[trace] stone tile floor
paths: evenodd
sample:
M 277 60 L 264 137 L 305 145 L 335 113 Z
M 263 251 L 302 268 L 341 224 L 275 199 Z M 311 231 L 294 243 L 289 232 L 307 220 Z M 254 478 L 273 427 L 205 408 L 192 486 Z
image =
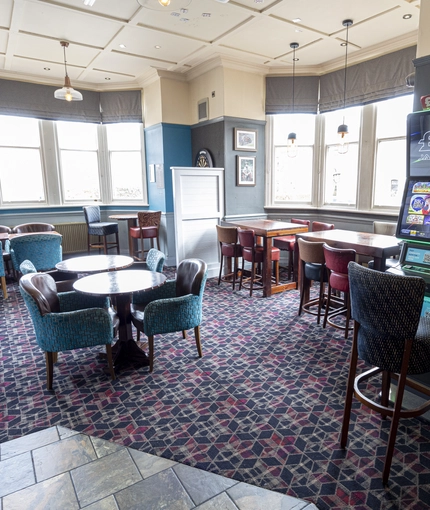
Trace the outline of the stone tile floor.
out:
M 89 510 L 113 510 L 152 509 L 181 510 L 195 509 L 204 510 L 317 510 L 314 504 L 207 472 L 77 432 L 63 427 L 56 426 L 0 444 L 0 510 L 71 510 L 85 508 Z

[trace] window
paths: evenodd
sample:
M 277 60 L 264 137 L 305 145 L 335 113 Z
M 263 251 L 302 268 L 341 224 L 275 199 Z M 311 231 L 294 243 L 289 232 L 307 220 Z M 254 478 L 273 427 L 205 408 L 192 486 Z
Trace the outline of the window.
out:
M 56 122 L 58 143 L 60 155 L 60 165 L 62 182 L 63 198 L 64 202 L 71 201 L 80 201 L 99 200 L 101 196 L 100 189 L 98 159 L 98 143 L 97 124 L 70 122 Z
M 376 103 L 376 157 L 373 207 L 400 207 L 406 175 L 406 138 L 407 116 L 413 109 L 413 95 L 408 95 Z
M 324 114 L 325 122 L 325 148 L 324 203 L 332 205 L 356 206 L 358 172 L 359 138 L 362 107 L 353 107 Z M 349 144 L 348 151 L 344 154 L 340 154 L 337 149 L 338 137 L 337 132 L 338 126 L 342 124 L 347 124 L 349 133 Z
M 285 202 L 310 203 L 312 196 L 312 176 L 315 128 L 315 116 L 302 114 L 286 114 L 274 116 L 273 130 L 274 150 L 274 178 L 273 180 L 274 190 L 273 194 L 274 202 Z M 287 150 L 287 140 L 289 132 L 296 132 L 298 148 L 296 157 L 288 157 Z
M 132 123 L 108 124 L 106 128 L 109 156 L 111 175 L 112 196 L 113 200 L 143 200 L 143 183 L 142 164 L 141 141 L 141 125 Z
M 36 202 L 45 202 L 45 191 L 41 160 L 41 147 L 39 129 L 39 121 L 35 119 L 9 116 L 0 116 L 0 173 L 1 203 Z

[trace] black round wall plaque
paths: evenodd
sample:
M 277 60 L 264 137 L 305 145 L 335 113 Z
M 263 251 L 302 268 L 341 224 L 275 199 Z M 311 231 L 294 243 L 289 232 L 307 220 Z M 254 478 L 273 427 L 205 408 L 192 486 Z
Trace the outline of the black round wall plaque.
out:
M 198 167 L 213 167 L 213 163 L 212 158 L 208 150 L 206 149 L 201 149 L 197 154 L 195 166 Z

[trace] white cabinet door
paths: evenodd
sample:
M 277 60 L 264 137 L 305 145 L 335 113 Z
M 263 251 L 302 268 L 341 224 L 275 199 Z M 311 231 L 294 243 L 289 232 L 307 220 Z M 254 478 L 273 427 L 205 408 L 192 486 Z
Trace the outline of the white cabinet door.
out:
M 200 258 L 208 264 L 209 277 L 217 276 L 219 269 L 219 244 L 217 240 L 216 225 L 219 224 L 224 215 L 224 168 L 172 167 L 173 183 L 175 231 L 176 249 L 176 264 L 187 258 Z

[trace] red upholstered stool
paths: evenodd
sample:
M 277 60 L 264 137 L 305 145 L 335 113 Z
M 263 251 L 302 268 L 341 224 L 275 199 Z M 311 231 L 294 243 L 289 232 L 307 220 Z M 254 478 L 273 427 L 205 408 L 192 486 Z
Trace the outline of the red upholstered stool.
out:
M 273 238 L 273 243 L 276 248 L 279 248 L 279 250 L 288 251 L 288 277 L 289 281 L 293 272 L 293 256 L 296 239 L 295 235 L 291 235 L 287 236 L 282 236 Z M 306 225 L 309 229 L 310 222 L 309 220 L 297 219 L 291 219 L 291 223 Z
M 333 230 L 334 228 L 334 224 L 326 223 L 315 221 L 312 224 L 312 232 L 322 231 L 329 230 Z
M 130 227 L 129 232 L 130 237 L 137 239 L 140 239 L 140 249 L 130 254 L 135 260 L 141 261 L 145 261 L 145 253 L 149 251 L 149 247 L 146 251 L 143 243 L 145 239 L 150 239 L 150 247 L 154 249 L 154 239 L 157 239 L 157 249 L 160 250 L 159 235 L 159 229 L 161 221 L 161 211 L 145 211 L 137 213 L 138 217 L 138 227 Z M 137 256 L 140 252 L 141 257 Z
M 231 281 L 232 283 L 233 290 L 235 290 L 236 279 L 238 274 L 238 258 L 242 256 L 242 248 L 238 242 L 237 235 L 237 227 L 232 227 L 216 225 L 218 240 L 220 244 L 220 251 L 221 255 L 219 276 L 218 281 L 218 285 L 220 285 L 221 281 Z M 229 272 L 226 274 L 222 275 L 223 263 L 225 258 L 232 260 L 233 260 L 233 271 Z
M 348 267 L 349 262 L 355 261 L 356 251 L 352 249 L 343 249 L 333 248 L 324 243 L 323 247 L 326 267 L 329 272 L 328 285 L 328 293 L 323 325 L 324 329 L 327 323 L 336 328 L 345 330 L 345 339 L 348 338 L 350 315 L 350 301 L 349 290 Z M 334 318 L 342 314 L 346 314 L 346 320 L 345 325 L 334 322 Z M 333 295 L 333 291 L 337 291 L 345 296 L 342 300 Z
M 250 296 L 252 296 L 254 283 L 261 284 L 262 286 L 262 274 L 256 274 L 256 264 L 262 264 L 264 260 L 264 247 L 256 244 L 256 240 L 254 230 L 250 229 L 242 229 L 238 228 L 238 233 L 239 243 L 242 248 L 242 268 L 239 287 L 240 291 L 243 285 L 244 263 L 246 261 L 251 263 L 251 276 L 244 281 L 250 283 Z M 274 262 L 275 282 L 277 285 L 279 282 L 279 269 L 280 251 L 277 247 L 272 247 L 272 261 Z

